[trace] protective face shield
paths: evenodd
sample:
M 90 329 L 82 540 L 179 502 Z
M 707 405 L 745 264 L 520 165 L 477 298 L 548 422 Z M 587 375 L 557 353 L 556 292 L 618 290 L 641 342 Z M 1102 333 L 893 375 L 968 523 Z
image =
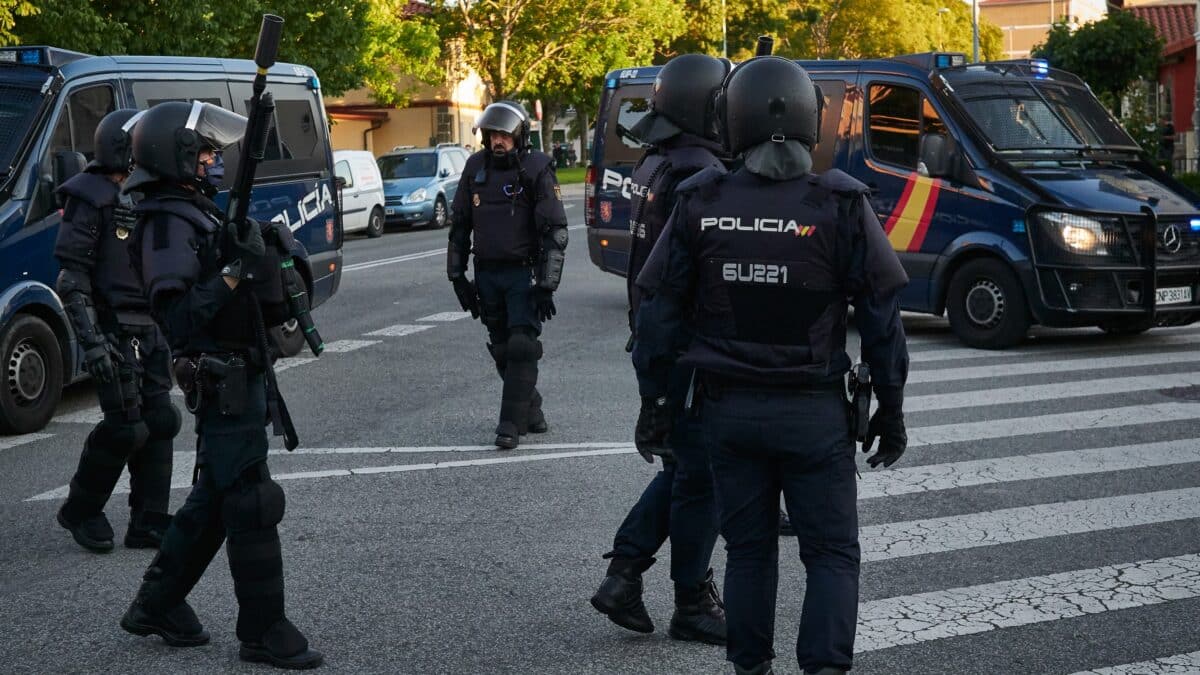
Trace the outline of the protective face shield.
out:
M 215 105 L 196 101 L 191 102 L 169 101 L 154 106 L 145 112 L 132 131 L 133 157 L 136 167 L 124 189 L 131 190 L 140 185 L 160 181 L 191 185 L 204 192 L 211 189 L 208 181 L 197 173 L 198 154 L 205 149 L 220 151 L 240 140 L 245 130 L 246 118 Z
M 512 101 L 498 101 L 489 105 L 476 121 L 473 132 L 482 132 L 484 146 L 491 151 L 490 132 L 497 131 L 510 134 L 514 140 L 514 150 L 519 151 L 525 149 L 529 136 L 529 116 L 520 104 Z
M 246 117 L 209 103 L 193 101 L 183 131 L 191 131 L 202 140 L 203 144 L 218 152 L 241 140 L 248 122 Z

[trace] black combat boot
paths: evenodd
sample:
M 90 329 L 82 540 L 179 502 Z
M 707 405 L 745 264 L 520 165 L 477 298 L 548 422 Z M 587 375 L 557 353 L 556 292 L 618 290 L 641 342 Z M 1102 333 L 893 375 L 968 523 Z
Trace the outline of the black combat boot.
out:
M 171 516 L 162 512 L 132 512 L 124 543 L 125 547 L 133 549 L 158 549 L 161 545 L 163 536 L 171 522 Z
M 57 513 L 57 522 L 71 533 L 75 541 L 81 546 L 90 551 L 98 553 L 107 553 L 112 551 L 114 547 L 114 532 L 108 520 L 103 512 L 76 520 L 67 516 L 67 504 L 63 505 Z
M 765 661 L 757 666 L 749 669 L 734 665 L 735 669 L 735 675 L 774 675 L 771 661 Z
M 527 432 L 533 434 L 540 434 L 548 432 L 549 428 L 542 407 L 543 399 L 539 392 L 534 387 L 529 414 L 528 415 Z
M 176 585 L 165 579 L 161 569 L 153 564 L 147 571 L 137 595 L 119 623 L 123 629 L 138 636 L 159 635 L 167 645 L 174 647 L 192 647 L 207 644 L 210 640 L 210 634 L 204 630 L 195 613 L 185 600 L 175 600 L 179 592 L 170 590 Z
M 307 640 L 301 632 L 288 620 L 284 618 L 276 622 L 256 641 L 242 641 L 238 656 L 242 661 L 267 663 L 279 668 L 299 670 L 315 668 L 323 663 L 323 654 L 309 647 Z
M 670 637 L 677 640 L 701 642 L 716 645 L 725 645 L 727 640 L 727 632 L 724 606 L 713 578 L 713 570 L 709 569 L 704 582 L 694 587 L 676 586 L 676 606 L 669 629 Z
M 496 434 L 495 444 L 498 448 L 506 450 L 511 450 L 518 447 L 520 434 L 517 426 L 514 422 L 508 421 L 501 421 L 496 430 Z
M 604 614 L 614 623 L 624 628 L 641 633 L 651 633 L 655 628 L 642 600 L 642 573 L 654 563 L 655 558 L 633 559 L 613 557 L 610 563 L 604 580 L 590 601 L 594 608 Z

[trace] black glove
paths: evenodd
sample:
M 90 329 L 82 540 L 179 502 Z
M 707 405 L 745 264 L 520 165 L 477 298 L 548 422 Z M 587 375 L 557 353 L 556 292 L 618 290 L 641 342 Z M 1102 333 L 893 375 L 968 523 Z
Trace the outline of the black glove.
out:
M 541 288 L 535 288 L 534 293 L 535 313 L 539 320 L 544 322 L 556 315 L 556 308 L 552 298 L 553 292 L 547 289 Z
M 461 307 L 465 311 L 470 312 L 474 319 L 478 319 L 480 315 L 478 294 L 475 285 L 464 276 L 460 276 L 451 280 L 455 292 Z
M 221 274 L 241 279 L 253 279 L 255 270 L 259 261 L 265 253 L 265 243 L 259 223 L 251 220 L 244 229 L 244 234 L 238 224 L 231 222 L 226 225 L 225 250 Z
M 867 463 L 874 469 L 881 463 L 885 468 L 889 467 L 901 457 L 907 447 L 907 438 L 903 415 L 901 409 L 880 407 L 870 419 L 865 442 L 862 445 L 862 452 L 869 452 L 874 444 L 876 438 L 879 438 L 879 448 L 876 453 L 867 458 Z
M 90 375 L 102 383 L 112 382 L 116 377 L 116 364 L 122 361 L 121 357 L 110 341 L 106 339 L 87 348 L 84 353 L 85 362 L 84 367 Z
M 666 459 L 674 457 L 668 441 L 672 426 L 671 410 L 667 398 L 643 397 L 640 411 L 635 430 L 635 445 L 639 453 L 648 463 L 653 463 L 653 456 L 658 455 Z

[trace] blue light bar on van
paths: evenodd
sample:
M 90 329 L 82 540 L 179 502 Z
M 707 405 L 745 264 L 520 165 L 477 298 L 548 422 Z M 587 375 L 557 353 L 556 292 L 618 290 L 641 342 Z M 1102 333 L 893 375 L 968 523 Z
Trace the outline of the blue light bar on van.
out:
M 935 56 L 935 68 L 947 68 L 961 66 L 965 64 L 965 55 L 957 53 L 937 53 Z
M 37 47 L 32 48 L 27 48 L 7 49 L 0 51 L 0 61 L 25 65 L 43 65 L 47 63 L 46 55 L 43 48 Z
M 1200 232 L 1200 218 L 1194 218 L 1190 220 L 1190 229 L 1195 232 Z
M 614 78 L 607 79 L 605 84 L 606 88 L 611 89 L 615 89 L 617 86 L 617 80 Z
M 1047 61 L 1043 59 L 1030 59 L 1030 66 L 1035 78 L 1042 79 L 1046 78 L 1049 74 L 1049 65 Z
M 308 78 L 307 85 L 310 90 L 320 90 L 320 84 L 319 79 L 316 75 L 312 75 Z

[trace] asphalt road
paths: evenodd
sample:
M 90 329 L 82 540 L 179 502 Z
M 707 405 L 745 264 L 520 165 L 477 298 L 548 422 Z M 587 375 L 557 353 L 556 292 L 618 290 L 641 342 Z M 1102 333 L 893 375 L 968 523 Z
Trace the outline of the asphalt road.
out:
M 331 350 L 319 360 L 290 359 L 279 376 L 302 439 L 301 451 L 271 457 L 272 470 L 288 493 L 288 511 L 282 526 L 289 615 L 327 655 L 326 671 L 361 673 L 730 673 L 721 648 L 678 643 L 665 637 L 673 603 L 666 550 L 646 576 L 646 601 L 659 631 L 645 637 L 622 631 L 592 610 L 587 601 L 602 577 L 613 531 L 654 471 L 630 449 L 638 396 L 627 357 L 623 281 L 597 271 L 588 261 L 583 230 L 574 231 L 556 317 L 545 329 L 541 380 L 551 432 L 508 454 L 491 449 L 500 389 L 479 323 L 462 318 L 444 273 L 444 231 L 390 232 L 380 240 L 349 239 L 341 291 L 313 314 Z M 1001 354 L 962 349 L 941 318 L 909 316 L 913 375 L 908 395 L 911 450 L 891 471 L 862 470 L 860 492 L 864 555 L 856 673 L 1073 673 L 1160 660 L 1108 673 L 1200 672 L 1200 328 L 1174 329 L 1118 341 L 1094 331 L 1039 331 L 1027 345 Z M 190 598 L 214 639 L 207 647 L 180 651 L 128 635 L 117 624 L 151 555 L 123 549 L 98 557 L 77 548 L 53 519 L 96 410 L 88 384 L 71 387 L 54 422 L 40 436 L 0 437 L 0 673 L 260 671 L 237 661 L 234 597 L 222 554 Z M 782 541 L 776 672 L 797 673 L 793 646 L 804 585 L 794 539 Z M 172 507 L 183 503 L 194 441 L 189 424 L 178 439 Z M 123 493 L 106 510 L 119 534 L 128 520 Z M 572 189 L 568 215 L 581 225 L 581 201 Z M 720 579 L 725 554 L 719 548 L 712 561 Z

